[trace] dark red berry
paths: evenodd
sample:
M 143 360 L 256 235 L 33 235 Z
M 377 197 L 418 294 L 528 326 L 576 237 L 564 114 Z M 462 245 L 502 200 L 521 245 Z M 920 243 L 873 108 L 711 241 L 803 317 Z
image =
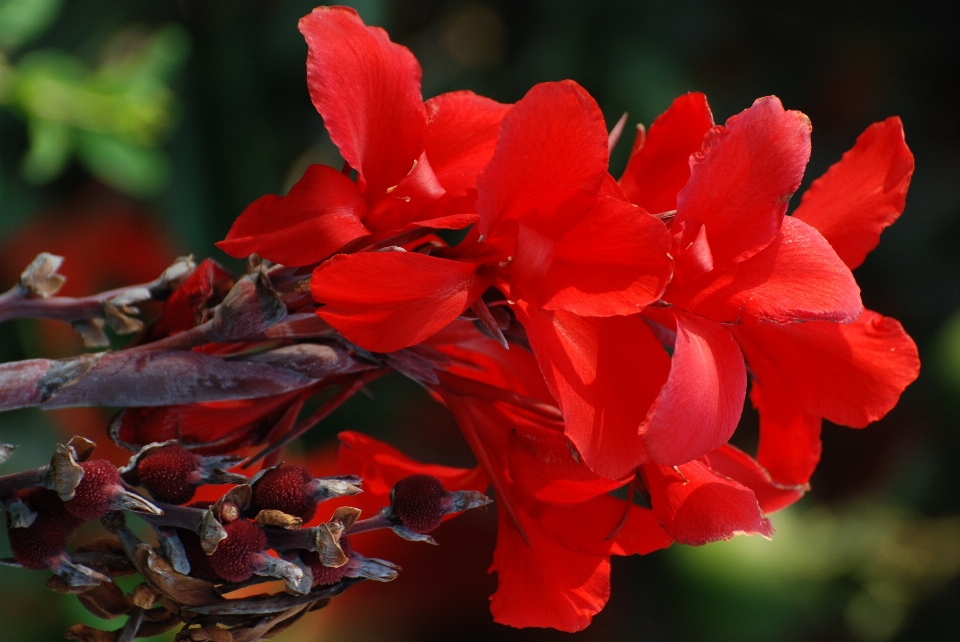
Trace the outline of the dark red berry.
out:
M 106 460 L 91 460 L 78 464 L 84 469 L 84 475 L 76 489 L 74 497 L 65 503 L 66 509 L 75 516 L 85 520 L 98 519 L 106 514 L 121 485 L 121 480 L 115 465 Z
M 310 496 L 306 485 L 313 480 L 313 476 L 306 468 L 298 466 L 281 466 L 265 473 L 255 484 L 252 505 L 254 512 L 267 509 L 273 509 L 301 518 L 307 523 L 314 517 L 318 502 Z
M 340 567 L 330 567 L 323 565 L 317 552 L 311 551 L 301 551 L 301 559 L 311 568 L 313 579 L 313 586 L 326 586 L 334 584 L 340 580 L 345 576 L 347 569 L 347 564 Z M 339 541 L 339 545 L 346 556 L 350 558 L 353 551 L 349 540 L 346 536 L 342 536 Z
M 141 485 L 147 488 L 157 500 L 173 504 L 185 504 L 192 499 L 200 479 L 200 458 L 178 444 L 171 445 L 154 449 L 148 452 L 138 461 L 136 470 Z
M 426 533 L 432 531 L 440 525 L 443 516 L 442 501 L 448 494 L 438 478 L 425 474 L 418 474 L 406 477 L 397 482 L 392 491 L 393 510 L 395 514 L 406 528 L 417 533 Z
M 267 545 L 267 537 L 260 528 L 252 522 L 243 519 L 223 525 L 228 536 L 218 544 L 216 551 L 209 556 L 210 567 L 221 577 L 230 582 L 239 582 L 250 578 L 254 573 L 254 566 L 251 557 L 257 554 L 263 554 Z
M 11 551 L 18 563 L 29 569 L 41 569 L 47 567 L 46 560 L 62 552 L 66 545 L 69 535 L 82 521 L 67 512 L 56 492 L 45 488 L 36 488 L 19 495 L 21 499 L 38 514 L 35 520 L 28 528 L 8 528 Z

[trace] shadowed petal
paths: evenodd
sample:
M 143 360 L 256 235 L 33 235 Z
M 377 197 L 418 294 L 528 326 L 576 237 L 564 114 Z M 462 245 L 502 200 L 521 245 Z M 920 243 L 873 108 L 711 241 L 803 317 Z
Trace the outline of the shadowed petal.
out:
M 336 256 L 314 270 L 311 286 L 313 297 L 324 305 L 317 313 L 350 340 L 367 349 L 378 352 L 391 352 L 423 341 L 455 319 L 481 295 L 488 285 L 487 281 L 477 275 L 475 265 L 418 254 L 398 251 L 385 251 Z
M 527 331 L 529 340 L 551 392 L 561 405 L 566 426 L 566 433 L 592 471 L 611 479 L 619 479 L 649 459 L 639 434 L 639 427 L 667 377 L 671 359 L 639 316 L 599 318 L 582 317 L 563 311 L 533 311 L 519 301 L 514 308 Z
M 675 309 L 672 313 L 676 328 L 676 339 L 668 378 L 653 406 L 641 432 L 646 449 L 653 460 L 664 465 L 678 465 L 692 460 L 725 443 L 733 433 L 740 418 L 746 391 L 746 373 L 740 349 L 728 331 L 718 324 Z
M 647 133 L 640 129 L 630 158 L 619 183 L 630 201 L 654 214 L 677 209 L 677 194 L 687 182 L 690 176 L 690 156 L 701 150 L 706 132 L 715 125 L 705 95 L 698 93 L 689 93 L 675 99 L 669 108 L 655 120 Z

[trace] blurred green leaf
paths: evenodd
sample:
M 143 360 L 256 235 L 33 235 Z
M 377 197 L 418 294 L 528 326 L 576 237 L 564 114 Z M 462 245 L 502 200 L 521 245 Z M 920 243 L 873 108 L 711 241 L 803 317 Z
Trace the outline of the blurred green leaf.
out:
M 80 160 L 97 178 L 121 191 L 138 197 L 147 198 L 158 195 L 166 187 L 170 173 L 169 161 L 165 155 L 159 150 L 134 144 L 117 137 L 90 132 L 80 131 L 77 137 L 77 152 Z
M 59 14 L 63 0 L 0 0 L 0 50 L 11 51 L 25 43 L 45 30 Z

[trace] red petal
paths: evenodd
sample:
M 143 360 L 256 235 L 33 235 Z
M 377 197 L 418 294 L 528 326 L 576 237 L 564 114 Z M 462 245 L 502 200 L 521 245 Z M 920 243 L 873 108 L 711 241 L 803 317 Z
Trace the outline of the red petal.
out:
M 521 512 L 522 526 L 530 541 L 526 543 L 510 518 L 500 508 L 497 544 L 491 569 L 498 572 L 498 589 L 491 598 L 491 611 L 496 622 L 516 627 L 549 627 L 569 632 L 582 630 L 603 607 L 609 598 L 610 587 L 609 583 L 610 563 L 608 556 L 586 554 L 564 547 L 549 537 L 535 520 Z
M 760 414 L 760 435 L 757 458 L 769 473 L 775 482 L 786 485 L 806 485 L 819 462 L 822 450 L 821 435 L 822 417 L 804 411 L 799 402 L 789 391 L 782 388 L 783 383 L 767 376 L 763 386 L 754 378 L 751 393 L 751 401 Z
M 387 251 L 335 256 L 314 271 L 311 286 L 313 297 L 324 305 L 317 313 L 351 341 L 369 350 L 380 352 L 391 352 L 417 343 L 429 337 L 455 319 L 483 293 L 489 283 L 476 275 L 476 265 L 442 259 L 416 253 Z
M 634 150 L 619 183 L 630 201 L 651 212 L 658 213 L 677 209 L 677 194 L 687 182 L 690 176 L 690 156 L 701 150 L 706 132 L 715 125 L 705 96 L 700 93 L 689 93 L 675 99 L 669 108 L 654 121 L 646 135 L 642 130 L 638 132 L 639 147 Z
M 119 444 L 132 450 L 137 450 L 144 445 L 155 442 L 176 439 L 186 445 L 199 454 L 217 454 L 228 453 L 240 447 L 260 443 L 275 421 L 302 391 L 297 390 L 286 394 L 254 399 L 208 402 L 184 405 L 140 408 L 125 408 L 113 421 L 110 428 L 111 438 Z
M 748 488 L 711 470 L 704 460 L 695 460 L 679 467 L 682 476 L 672 468 L 653 464 L 643 466 L 642 471 L 644 481 L 650 493 L 653 510 L 660 519 L 666 533 L 682 544 L 701 545 L 714 541 L 730 539 L 737 533 L 759 534 L 769 537 L 773 534 L 773 526 L 761 511 L 754 492 Z
M 169 296 L 164 305 L 160 318 L 150 326 L 144 341 L 151 342 L 192 328 L 207 320 L 208 311 L 214 308 L 232 288 L 234 281 L 231 275 L 213 260 L 208 258 L 201 262 L 185 281 Z
M 426 101 L 427 133 L 424 145 L 428 157 L 438 179 L 448 194 L 454 197 L 461 196 L 475 189 L 477 177 L 493 156 L 502 119 L 511 107 L 467 91 L 459 91 L 442 94 Z
M 542 526 L 554 539 L 568 548 L 582 552 L 600 555 L 643 555 L 669 546 L 674 541 L 663 530 L 656 515 L 651 510 L 632 504 L 628 506 L 624 501 L 607 495 L 602 495 L 585 503 L 572 507 L 542 506 L 535 513 Z M 626 511 L 626 521 L 622 520 Z
M 668 355 L 639 316 L 599 318 L 582 317 L 563 311 L 533 311 L 519 301 L 514 309 L 527 332 L 530 344 L 543 372 L 549 388 L 563 410 L 567 434 L 591 469 L 599 475 L 618 480 L 649 458 L 639 435 L 639 428 L 668 373 L 670 362 Z
M 505 271 L 526 300 L 548 309 L 561 309 L 587 316 L 605 316 L 633 314 L 660 297 L 672 273 L 672 265 L 668 255 L 671 243 L 670 234 L 662 222 L 631 204 L 600 196 L 590 214 L 553 246 L 553 260 L 542 279 L 525 279 L 508 267 Z M 518 241 L 517 255 L 522 250 Z
M 863 427 L 883 416 L 896 405 L 901 393 L 918 375 L 920 365 L 916 346 L 897 321 L 865 309 L 863 314 L 852 324 L 811 323 L 783 326 L 761 325 L 733 330 L 755 375 L 765 388 L 773 377 L 783 383 L 783 391 L 796 398 L 804 412 L 824 417 L 835 423 L 857 427 Z
M 494 157 L 477 180 L 478 198 L 477 209 L 480 214 L 480 232 L 488 239 L 494 234 L 498 223 L 504 219 L 520 219 L 539 233 L 550 238 L 558 238 L 588 212 L 605 177 L 608 163 L 607 132 L 602 113 L 593 98 L 573 81 L 537 84 L 504 116 Z
M 687 249 L 697 236 L 701 226 L 705 227 L 716 268 L 726 268 L 755 254 L 768 245 L 777 234 L 790 197 L 799 187 L 810 152 L 810 122 L 804 114 L 794 111 L 785 111 L 777 97 L 770 96 L 756 100 L 753 106 L 728 120 L 725 126 L 711 130 L 701 152 L 691 157 L 691 178 L 677 196 L 677 213 L 673 226 L 678 235 L 678 273 L 683 268 Z M 683 278 L 697 276 L 695 271 Z
M 729 444 L 725 445 L 707 454 L 704 458 L 710 468 L 717 473 L 734 480 L 749 488 L 756 494 L 760 507 L 766 514 L 791 505 L 803 496 L 807 488 L 805 485 L 783 485 L 774 482 L 769 473 L 750 456 Z
M 725 443 L 734 432 L 742 411 L 746 390 L 746 375 L 742 353 L 730 333 L 720 325 L 676 309 L 672 314 L 676 325 L 676 341 L 670 364 L 670 373 L 641 431 L 646 448 L 652 460 L 665 465 L 678 465 L 692 460 Z
M 914 158 L 905 142 L 902 124 L 898 117 L 892 117 L 882 122 L 871 125 L 858 139 L 854 147 L 850 150 L 806 191 L 794 215 L 817 229 L 831 244 L 843 261 L 852 269 L 860 265 L 867 254 L 878 244 L 880 232 L 897 219 L 904 208 L 906 195 L 914 168 Z
M 517 491 L 523 495 L 541 502 L 557 505 L 579 504 L 609 492 L 623 485 L 623 481 L 606 479 L 595 474 L 587 468 L 562 431 L 562 424 L 547 427 L 544 422 L 524 421 L 522 416 L 515 414 L 510 422 L 509 444 L 506 451 L 508 467 Z
M 408 48 L 390 42 L 388 35 L 380 28 L 365 26 L 354 10 L 346 7 L 319 7 L 300 20 L 299 27 L 308 45 L 307 73 L 308 86 L 313 103 L 323 118 L 328 132 L 348 164 L 359 172 L 359 183 L 369 204 L 407 175 L 419 154 L 426 129 L 426 115 L 420 92 L 421 69 Z
M 412 474 L 427 474 L 438 478 L 447 490 L 470 490 L 485 491 L 489 484 L 486 475 L 479 467 L 470 469 L 451 467 L 435 464 L 425 464 L 412 459 L 385 443 L 358 432 L 346 431 L 337 434 L 341 444 L 337 454 L 337 474 L 356 474 L 363 478 L 363 494 L 375 496 L 381 504 L 389 503 L 390 491 L 399 480 Z
M 247 207 L 234 223 L 225 239 L 216 244 L 221 250 L 239 259 L 255 252 L 271 261 L 291 266 L 304 266 L 319 262 L 341 249 L 352 240 L 370 234 L 362 221 L 367 207 L 355 184 L 338 171 L 323 165 L 311 165 L 285 197 L 270 195 L 263 196 Z
M 820 320 L 849 323 L 858 317 L 862 309 L 858 286 L 849 270 L 817 231 L 793 217 L 785 217 L 780 234 L 760 253 L 728 270 L 716 269 L 682 285 L 669 287 L 663 298 L 676 306 L 718 322 L 752 324 L 763 320 L 786 323 L 797 321 Z

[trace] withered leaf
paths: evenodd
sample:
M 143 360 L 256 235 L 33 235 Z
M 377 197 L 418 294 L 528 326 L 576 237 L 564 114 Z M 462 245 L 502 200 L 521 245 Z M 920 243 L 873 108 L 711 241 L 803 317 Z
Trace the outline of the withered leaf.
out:
M 273 509 L 260 510 L 255 519 L 255 524 L 262 526 L 274 526 L 290 530 L 295 530 L 299 529 L 303 522 L 302 518 L 287 514 L 281 511 Z
M 148 581 L 178 604 L 194 606 L 205 605 L 223 601 L 211 583 L 176 572 L 171 565 L 146 544 L 140 544 L 134 550 L 135 561 L 141 573 Z
M 77 595 L 78 599 L 86 609 L 101 619 L 112 619 L 128 613 L 133 606 L 117 585 L 112 583 L 103 583 L 91 589 Z

